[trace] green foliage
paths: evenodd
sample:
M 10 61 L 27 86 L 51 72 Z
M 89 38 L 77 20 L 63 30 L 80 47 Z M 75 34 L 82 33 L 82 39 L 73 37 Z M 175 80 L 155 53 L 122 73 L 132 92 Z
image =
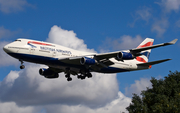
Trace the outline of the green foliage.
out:
M 169 77 L 164 77 L 164 79 L 162 79 L 158 80 L 152 77 L 150 81 L 152 84 L 152 88 L 147 88 L 147 90 L 141 92 L 141 96 L 134 94 L 133 93 L 132 102 L 126 109 L 130 112 L 128 113 L 180 113 L 180 72 L 176 71 L 177 72 L 169 72 L 171 73 L 167 76 Z

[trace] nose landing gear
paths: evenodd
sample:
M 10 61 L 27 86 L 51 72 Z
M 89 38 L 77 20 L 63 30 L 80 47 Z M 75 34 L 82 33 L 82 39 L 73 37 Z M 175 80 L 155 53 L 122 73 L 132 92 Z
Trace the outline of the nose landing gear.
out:
M 20 69 L 24 69 L 25 67 L 26 66 L 22 65 L 21 64 Z
M 21 60 L 19 60 L 21 63 L 20 69 L 24 69 L 26 67 L 22 64 L 25 63 Z

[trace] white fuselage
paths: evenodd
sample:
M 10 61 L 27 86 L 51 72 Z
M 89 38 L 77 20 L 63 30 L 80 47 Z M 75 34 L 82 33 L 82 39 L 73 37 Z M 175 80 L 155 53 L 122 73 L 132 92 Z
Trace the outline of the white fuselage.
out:
M 17 59 L 34 63 L 44 64 L 54 68 L 60 69 L 64 72 L 67 67 L 74 71 L 78 73 L 78 72 L 81 68 L 85 68 L 87 66 L 82 65 L 79 61 L 73 62 L 69 61 L 61 60 L 62 59 L 74 58 L 83 56 L 87 56 L 91 58 L 93 58 L 96 53 L 91 53 L 87 52 L 79 51 L 62 46 L 55 44 L 44 42 L 26 39 L 17 39 L 17 40 L 9 44 L 4 47 L 4 51 L 6 52 L 13 57 L 17 58 Z M 119 61 L 114 58 L 113 58 L 108 59 L 114 63 L 114 64 L 107 67 L 103 67 L 100 69 L 95 66 L 91 66 L 91 71 L 106 73 L 113 73 L 129 71 L 144 69 L 148 69 L 149 68 L 148 66 L 144 67 L 140 67 L 136 65 L 139 62 L 135 60 L 136 59 L 130 60 Z M 77 62 L 78 62 L 80 63 L 78 64 Z

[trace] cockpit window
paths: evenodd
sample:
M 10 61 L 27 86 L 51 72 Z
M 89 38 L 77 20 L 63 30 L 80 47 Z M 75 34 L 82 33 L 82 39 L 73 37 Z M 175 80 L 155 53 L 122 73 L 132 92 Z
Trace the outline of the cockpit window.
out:
M 15 40 L 16 41 L 20 41 L 21 43 L 21 40 L 17 40 L 19 39 Z

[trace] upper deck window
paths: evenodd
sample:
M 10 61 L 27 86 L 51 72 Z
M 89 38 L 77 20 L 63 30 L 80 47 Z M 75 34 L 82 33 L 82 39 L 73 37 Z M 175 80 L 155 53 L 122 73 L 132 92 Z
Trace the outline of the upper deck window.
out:
M 21 43 L 21 40 L 17 40 L 19 39 L 15 40 L 16 41 L 20 41 Z

